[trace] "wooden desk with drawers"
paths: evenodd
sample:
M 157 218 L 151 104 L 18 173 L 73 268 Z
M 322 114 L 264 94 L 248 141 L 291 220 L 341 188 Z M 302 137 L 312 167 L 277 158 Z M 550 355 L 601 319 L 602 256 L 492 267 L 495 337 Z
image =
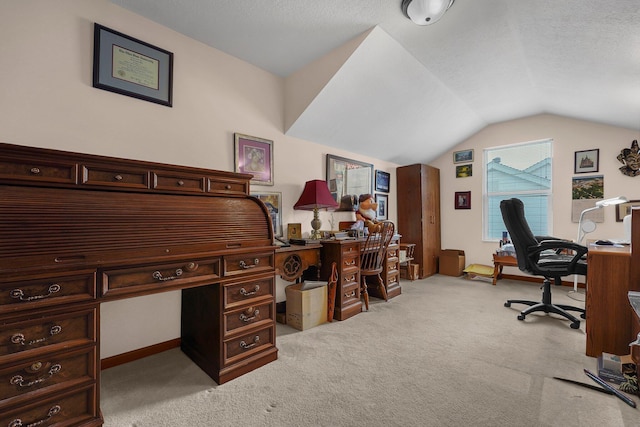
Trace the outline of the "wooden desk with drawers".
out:
M 263 203 L 249 195 L 250 175 L 10 145 L 0 144 L 0 415 L 0 426 L 53 425 L 76 426 L 100 426 L 103 422 L 100 407 L 100 302 L 173 290 L 182 290 L 181 346 L 183 351 L 220 385 L 276 359 L 274 283 L 275 250 L 270 217 Z

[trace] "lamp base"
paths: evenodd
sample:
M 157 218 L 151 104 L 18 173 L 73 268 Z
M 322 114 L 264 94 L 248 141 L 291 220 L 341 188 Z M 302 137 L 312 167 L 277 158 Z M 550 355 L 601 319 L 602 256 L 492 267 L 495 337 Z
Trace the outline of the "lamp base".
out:
M 314 219 L 311 221 L 312 231 L 310 234 L 310 239 L 317 240 L 321 239 L 321 234 L 319 230 L 321 226 L 321 222 L 319 218 L 319 213 L 317 208 L 314 208 L 313 213 L 314 211 Z

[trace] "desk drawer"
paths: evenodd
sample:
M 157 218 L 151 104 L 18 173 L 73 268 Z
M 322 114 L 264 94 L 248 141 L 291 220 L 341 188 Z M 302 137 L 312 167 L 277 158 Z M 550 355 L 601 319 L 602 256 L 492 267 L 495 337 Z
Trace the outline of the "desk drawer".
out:
M 230 276 L 242 274 L 255 273 L 269 271 L 275 269 L 275 256 L 274 252 L 266 252 L 268 253 L 248 254 L 244 254 L 224 256 L 223 264 L 224 266 L 224 276 Z
M 224 324 L 223 329 L 225 337 L 234 334 L 241 333 L 249 328 L 253 328 L 272 324 L 274 319 L 274 305 L 272 300 L 263 302 L 263 303 L 240 308 L 235 310 L 224 313 Z
M 358 282 L 348 282 L 347 284 L 343 284 L 342 289 L 338 291 L 341 292 L 340 298 L 340 302 L 342 307 L 347 306 L 351 304 L 360 300 L 360 286 Z
M 57 314 L 21 319 L 12 323 L 2 323 L 0 335 L 0 365 L 19 358 L 32 357 L 36 353 L 43 351 L 52 351 L 71 348 L 83 345 L 96 343 L 97 335 L 97 308 L 69 312 L 68 310 L 61 311 Z
M 220 261 L 218 257 L 213 259 L 188 261 L 172 263 L 148 265 L 122 269 L 104 271 L 102 275 L 102 291 L 104 296 L 115 296 L 125 294 L 155 290 L 162 288 L 179 288 L 200 283 L 217 281 L 220 277 Z
M 0 314 L 15 312 L 74 302 L 88 301 L 96 298 L 95 272 L 91 270 L 84 270 L 76 273 L 58 276 L 51 276 L 47 278 L 16 282 L 7 282 L 0 284 Z
M 209 192 L 213 193 L 228 194 L 249 194 L 248 187 L 247 183 L 243 182 L 233 181 L 224 181 L 217 179 L 209 179 Z
M 274 295 L 274 276 L 263 278 L 243 281 L 224 286 L 224 295 L 223 308 L 226 310 L 249 304 L 254 304 L 262 300 L 267 299 L 272 300 Z
M 0 162 L 0 178 L 4 179 L 34 182 L 63 183 L 70 184 L 76 184 L 77 166 L 74 162 L 65 163 L 61 162 L 50 162 L 37 160 L 13 159 L 4 157 Z
M 96 372 L 95 367 L 95 347 L 56 355 L 49 354 L 35 359 L 27 360 L 21 363 L 0 370 L 0 401 L 27 394 L 30 400 L 35 398 L 33 392 L 41 390 L 38 394 L 51 393 L 48 388 L 56 386 L 57 389 L 82 383 L 95 381 Z M 12 399 L 11 403 L 15 403 L 17 399 Z
M 92 385 L 72 392 L 61 393 L 50 398 L 31 405 L 27 405 L 8 411 L 0 411 L 0 426 L 74 426 L 95 419 L 95 423 L 90 425 L 100 425 L 97 421 L 97 401 L 96 386 Z
M 206 180 L 204 176 L 182 175 L 164 173 L 156 172 L 152 172 L 153 181 L 153 188 L 157 190 L 165 190 L 185 192 L 189 192 L 204 193 L 206 190 Z
M 227 366 L 246 358 L 261 352 L 275 345 L 275 327 L 272 322 L 271 325 L 267 327 L 227 341 L 223 342 L 223 365 Z
M 142 189 L 149 189 L 149 173 L 146 169 L 126 168 L 120 168 L 102 167 L 87 165 L 82 165 L 82 178 L 81 183 L 85 185 L 93 185 L 105 187 L 131 188 Z
M 349 258 L 358 257 L 360 256 L 359 245 L 360 244 L 348 244 L 350 245 L 345 245 L 341 247 L 341 253 L 343 258 Z

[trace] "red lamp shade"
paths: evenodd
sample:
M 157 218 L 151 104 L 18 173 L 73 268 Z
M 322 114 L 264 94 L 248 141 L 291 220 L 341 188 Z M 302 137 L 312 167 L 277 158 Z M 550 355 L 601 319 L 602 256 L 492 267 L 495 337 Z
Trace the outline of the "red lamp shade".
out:
M 294 206 L 294 209 L 299 210 L 311 210 L 325 208 L 335 208 L 339 206 L 332 196 L 328 188 L 326 181 L 319 180 L 306 181 L 304 189 L 299 199 Z

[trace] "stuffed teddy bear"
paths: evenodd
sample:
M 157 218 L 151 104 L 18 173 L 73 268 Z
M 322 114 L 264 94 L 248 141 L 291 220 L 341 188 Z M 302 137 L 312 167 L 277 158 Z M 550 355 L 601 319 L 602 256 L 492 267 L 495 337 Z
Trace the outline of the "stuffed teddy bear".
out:
M 382 228 L 382 224 L 376 220 L 378 205 L 371 194 L 362 194 L 359 198 L 359 202 L 358 209 L 356 213 L 356 219 L 364 222 L 365 227 L 372 233 L 380 232 Z

